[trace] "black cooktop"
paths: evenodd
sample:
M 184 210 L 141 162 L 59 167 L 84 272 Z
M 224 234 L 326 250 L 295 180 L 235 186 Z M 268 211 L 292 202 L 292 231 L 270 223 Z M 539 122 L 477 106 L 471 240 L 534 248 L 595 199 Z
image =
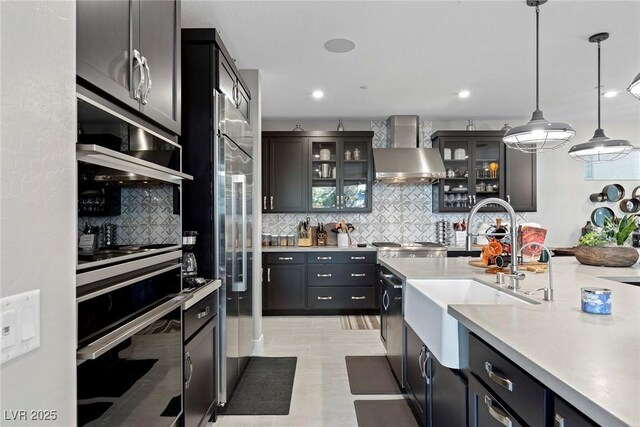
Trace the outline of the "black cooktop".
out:
M 433 242 L 415 242 L 407 244 L 402 244 L 394 242 L 373 242 L 372 245 L 376 247 L 384 248 L 405 247 L 413 248 L 418 247 L 422 247 L 427 248 L 431 247 L 435 248 L 439 248 L 445 246 L 441 244 Z
M 392 242 L 373 242 L 372 245 L 376 247 L 398 247 L 402 246 L 398 243 Z

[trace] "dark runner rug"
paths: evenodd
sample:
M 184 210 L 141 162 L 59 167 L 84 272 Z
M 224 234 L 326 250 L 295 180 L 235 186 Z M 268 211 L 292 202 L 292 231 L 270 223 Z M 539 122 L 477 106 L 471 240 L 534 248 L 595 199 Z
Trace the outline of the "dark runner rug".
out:
M 354 401 L 358 427 L 420 427 L 410 408 L 408 402 L 404 399 L 397 399 L 395 400 L 358 400 Z
M 385 356 L 345 356 L 346 361 L 348 377 L 351 393 L 355 395 L 362 394 L 398 394 L 401 392 L 390 366 Z
M 290 407 L 293 385 L 297 361 L 297 357 L 252 357 L 249 361 L 247 367 L 229 401 L 220 413 L 224 415 L 288 415 Z

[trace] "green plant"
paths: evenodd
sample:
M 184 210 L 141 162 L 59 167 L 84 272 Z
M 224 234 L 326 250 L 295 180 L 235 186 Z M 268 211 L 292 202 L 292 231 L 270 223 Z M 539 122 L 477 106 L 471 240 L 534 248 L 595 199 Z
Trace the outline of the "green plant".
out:
M 607 237 L 614 240 L 619 246 L 624 245 L 629 238 L 631 234 L 636 227 L 636 215 L 625 215 L 623 218 L 610 220 L 606 217 L 603 231 Z
M 578 242 L 578 246 L 597 246 L 616 245 L 621 246 L 625 244 L 636 227 L 636 219 L 637 215 L 626 215 L 620 219 L 615 218 L 612 220 L 605 218 L 604 226 L 588 233 L 581 237 Z
M 595 230 L 587 233 L 579 239 L 578 244 L 580 246 L 602 246 L 606 245 L 610 241 L 608 237 L 600 230 Z

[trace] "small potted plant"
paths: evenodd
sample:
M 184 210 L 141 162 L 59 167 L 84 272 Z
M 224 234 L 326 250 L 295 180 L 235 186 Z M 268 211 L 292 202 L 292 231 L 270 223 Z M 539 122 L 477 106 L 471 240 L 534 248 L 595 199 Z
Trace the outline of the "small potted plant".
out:
M 633 265 L 638 261 L 639 255 L 638 250 L 629 245 L 630 237 L 636 226 L 636 215 L 625 215 L 623 218 L 610 220 L 605 218 L 605 223 L 602 228 L 598 228 L 586 234 L 579 239 L 578 246 L 575 252 L 575 257 L 580 263 L 588 265 L 611 267 L 629 267 Z

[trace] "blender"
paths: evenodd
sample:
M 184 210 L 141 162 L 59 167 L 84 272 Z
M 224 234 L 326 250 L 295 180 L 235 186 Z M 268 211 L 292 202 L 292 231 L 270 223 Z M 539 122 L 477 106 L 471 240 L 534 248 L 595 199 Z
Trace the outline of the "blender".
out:
M 182 239 L 184 254 L 183 252 L 182 267 L 183 287 L 188 288 L 200 287 L 206 283 L 205 279 L 197 276 L 197 264 L 195 255 L 193 251 L 196 241 L 197 231 L 185 231 L 183 234 L 183 241 Z

